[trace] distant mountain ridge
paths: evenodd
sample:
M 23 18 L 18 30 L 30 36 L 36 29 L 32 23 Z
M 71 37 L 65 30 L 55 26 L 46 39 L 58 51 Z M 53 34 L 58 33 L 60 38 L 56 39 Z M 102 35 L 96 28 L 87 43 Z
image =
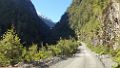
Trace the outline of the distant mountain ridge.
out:
M 39 15 L 40 19 L 44 21 L 44 23 L 45 23 L 51 28 L 55 26 L 55 23 L 50 19 L 42 15 Z

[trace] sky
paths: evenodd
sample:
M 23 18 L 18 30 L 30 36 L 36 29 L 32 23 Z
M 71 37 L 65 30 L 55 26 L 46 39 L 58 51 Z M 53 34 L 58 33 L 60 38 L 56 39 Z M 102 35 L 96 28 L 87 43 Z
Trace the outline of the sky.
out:
M 61 17 L 70 5 L 72 2 L 72 0 L 32 0 L 33 3 L 35 7 L 37 12 L 38 12 L 38 14 L 42 15 L 50 19 L 54 22 L 58 22 L 59 21 Z

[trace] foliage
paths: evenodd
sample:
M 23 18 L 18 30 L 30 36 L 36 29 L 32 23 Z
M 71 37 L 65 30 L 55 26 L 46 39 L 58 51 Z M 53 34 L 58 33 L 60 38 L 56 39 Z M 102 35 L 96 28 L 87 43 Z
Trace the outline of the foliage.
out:
M 17 33 L 21 39 L 23 41 L 20 41 L 24 44 L 29 45 L 33 43 L 34 41 L 34 43 L 38 43 L 42 40 L 43 41 L 42 39 L 46 37 L 44 37 L 49 29 L 49 27 L 41 20 L 37 14 L 35 9 L 31 1 L 32 0 L 0 0 L 0 9 L 1 7 L 0 12 L 0 37 L 12 24 L 15 28 Z
M 0 66 L 9 66 L 10 64 L 10 59 L 5 56 L 4 54 L 0 54 Z
M 15 32 L 13 28 L 9 30 L 2 36 L 2 38 L 0 42 L 0 61 L 1 59 L 0 63 L 1 65 L 0 66 L 5 66 L 3 65 L 7 66 L 5 65 L 11 65 L 9 64 L 13 65 L 21 61 L 22 57 L 22 50 L 23 46 L 20 42 L 20 40 L 16 33 Z
M 97 46 L 89 45 L 88 46 L 90 49 L 98 54 L 102 55 L 103 54 L 108 54 L 109 52 L 107 48 L 108 47 L 105 47 L 101 45 Z
M 56 26 L 55 27 L 55 31 L 53 32 L 57 32 L 53 35 L 58 36 L 59 39 L 61 37 L 66 38 L 67 36 L 67 39 L 69 35 L 70 36 L 74 38 L 76 38 L 76 32 L 75 32 L 77 29 L 80 35 L 81 39 L 83 39 L 83 41 L 86 41 L 91 42 L 91 38 L 93 38 L 97 30 L 100 30 L 102 26 L 102 15 L 103 11 L 107 6 L 109 4 L 109 0 L 73 0 L 72 4 L 71 5 L 67 10 L 63 16 L 62 17 L 59 23 L 58 22 Z M 85 38 L 86 37 L 88 38 Z
M 113 58 L 113 60 L 117 63 L 112 66 L 114 68 L 120 68 L 120 49 L 112 50 L 114 49 L 108 49 L 107 47 L 103 46 L 95 46 L 89 45 L 88 47 L 93 51 L 97 53 L 102 55 L 103 54 L 110 54 Z
M 34 44 L 30 47 L 29 48 L 25 55 L 25 59 L 28 61 L 30 61 L 34 60 L 37 53 L 37 45 Z
M 74 40 L 63 40 L 63 39 L 59 41 L 58 42 L 56 45 L 49 45 L 45 47 L 43 47 L 39 49 L 37 46 L 37 45 L 34 44 L 30 47 L 29 48 L 27 52 L 25 51 L 22 53 L 26 52 L 25 57 L 24 55 L 24 60 L 26 60 L 28 62 L 34 61 L 38 61 L 42 60 L 56 56 L 71 56 L 75 53 L 76 53 L 78 46 L 77 42 Z
M 44 47 L 39 50 L 39 55 L 41 55 L 40 58 L 41 59 L 51 58 L 52 56 L 52 52 L 47 49 Z
M 50 45 L 52 46 L 48 46 L 48 50 L 52 52 L 52 56 L 59 56 L 61 53 L 61 49 L 56 45 Z
M 64 55 L 69 56 L 76 52 L 76 51 L 78 47 L 77 41 L 76 43 L 74 40 L 60 40 L 57 45 L 59 49 L 60 47 L 61 51 L 61 54 Z
M 112 68 L 120 68 L 120 65 L 119 64 L 116 64 L 112 65 Z
M 103 15 L 106 10 L 104 9 L 108 7 L 109 7 L 110 1 L 112 0 L 73 0 L 72 4 L 71 5 L 67 10 L 63 16 L 62 17 L 60 21 L 61 22 L 57 24 L 55 28 L 56 28 L 56 35 L 60 37 L 62 36 L 62 37 L 67 36 L 72 35 L 74 34 L 70 34 L 76 31 L 74 30 L 78 30 L 78 31 L 80 35 L 80 39 L 85 42 L 90 43 L 88 46 L 89 48 L 99 54 L 111 54 L 114 58 L 117 63 L 118 63 L 118 67 L 116 66 L 118 68 L 120 68 L 120 53 L 119 49 L 117 50 L 113 50 L 111 46 L 111 44 L 107 44 L 103 45 L 105 39 L 108 42 L 110 39 L 109 38 L 104 36 L 103 34 L 106 30 L 102 29 L 104 28 L 103 25 L 104 22 L 103 21 L 104 15 Z M 103 44 L 101 41 L 101 45 L 99 44 L 95 45 L 96 46 L 92 45 L 91 46 L 91 42 L 94 38 L 100 41 L 102 40 L 103 42 Z M 65 53 L 70 52 L 69 50 L 70 48 L 66 46 L 64 46 L 63 50 L 64 50 L 65 47 L 66 49 L 66 51 L 65 52 L 63 51 Z M 59 45 L 63 47 L 64 42 Z M 112 43 L 112 45 L 114 44 L 111 42 L 115 42 L 113 40 L 109 43 Z M 119 0 L 115 0 L 119 2 L 120 2 Z M 105 13 L 106 15 L 107 17 L 107 13 Z M 107 20 L 106 17 L 105 20 Z M 110 22 L 105 22 L 108 23 Z M 106 25 L 105 27 L 107 27 Z M 63 36 L 61 35 L 65 35 Z
M 120 49 L 116 49 L 118 50 L 113 50 L 111 54 L 113 56 L 113 60 L 116 62 L 118 63 L 112 67 L 117 68 L 119 68 L 120 66 Z
M 29 47 L 28 51 L 25 53 L 24 60 L 28 62 L 35 61 L 37 61 L 45 59 L 51 57 L 51 52 L 46 50 L 46 48 L 44 48 L 44 47 L 39 50 L 38 49 L 37 45 L 35 44 L 34 44 L 30 47 Z

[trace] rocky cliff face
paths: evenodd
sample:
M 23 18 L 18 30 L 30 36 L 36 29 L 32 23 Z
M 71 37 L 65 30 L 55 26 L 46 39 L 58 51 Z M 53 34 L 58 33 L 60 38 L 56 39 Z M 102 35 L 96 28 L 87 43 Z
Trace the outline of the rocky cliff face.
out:
M 120 39 L 119 41 L 120 37 L 120 3 L 115 0 L 111 0 L 110 3 L 106 9 L 104 10 L 103 15 L 103 38 L 104 36 L 103 40 L 103 44 L 113 48 L 116 49 L 120 44 L 119 43 Z
M 37 14 L 35 9 L 33 5 L 30 0 L 0 0 L 0 35 L 1 35 L 9 28 L 13 25 L 15 28 L 17 33 L 21 39 L 23 44 L 39 43 L 41 43 L 39 42 L 45 40 L 46 36 L 46 32 L 47 33 L 49 29 L 47 25 L 41 20 Z

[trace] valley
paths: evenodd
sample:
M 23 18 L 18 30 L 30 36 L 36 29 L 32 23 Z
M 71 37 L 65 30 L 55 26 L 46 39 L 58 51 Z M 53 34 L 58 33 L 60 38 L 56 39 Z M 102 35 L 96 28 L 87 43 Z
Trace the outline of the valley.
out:
M 9 68 L 11 67 L 32 68 L 42 68 L 46 67 L 53 68 L 120 68 L 120 1 L 118 0 L 72 0 L 70 5 L 63 14 L 58 22 L 54 22 L 49 18 L 41 14 L 38 14 L 38 10 L 35 8 L 42 8 L 43 6 L 34 7 L 35 4 L 39 5 L 38 2 L 34 4 L 33 5 L 33 1 L 29 0 L 0 0 L 0 53 L 0 68 L 5 67 Z M 57 15 L 55 14 L 60 11 L 59 8 L 57 8 L 51 11 L 46 11 L 47 13 L 49 12 L 53 12 L 53 14 L 48 14 L 48 15 L 55 16 L 54 19 Z M 55 8 L 55 5 L 63 8 L 64 6 L 62 5 L 52 4 Z M 49 7 L 51 7 L 50 3 L 45 5 Z M 65 1 L 65 4 L 67 4 L 67 1 Z M 54 60 L 58 61 L 54 63 Z M 45 8 L 48 9 L 50 8 Z M 66 58 L 65 60 L 63 59 Z

